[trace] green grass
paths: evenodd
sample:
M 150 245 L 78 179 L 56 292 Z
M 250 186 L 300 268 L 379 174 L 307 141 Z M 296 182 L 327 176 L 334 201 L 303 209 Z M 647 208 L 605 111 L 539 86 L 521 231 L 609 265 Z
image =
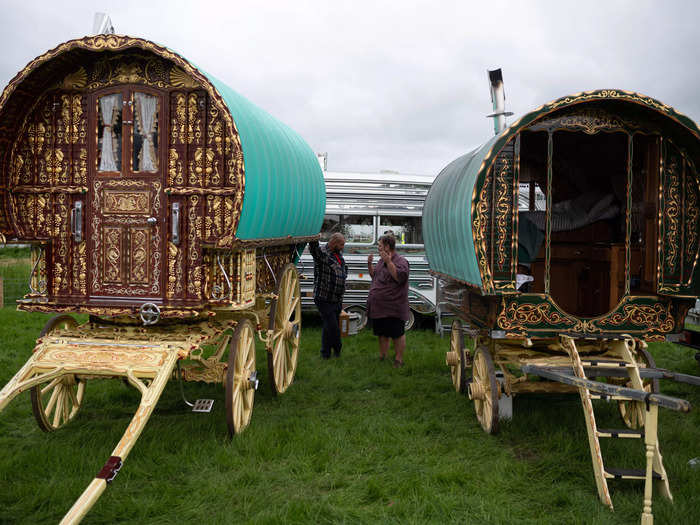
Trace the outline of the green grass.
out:
M 251 426 L 242 434 L 228 441 L 222 386 L 185 383 L 186 396 L 216 398 L 211 414 L 191 414 L 182 403 L 176 381 L 169 383 L 145 430 L 117 477 L 86 517 L 83 523 L 449 523 L 634 523 L 640 519 L 643 495 L 641 482 L 610 482 L 615 513 L 602 506 L 597 499 L 581 407 L 577 397 L 522 397 L 515 400 L 513 422 L 503 424 L 499 435 L 485 436 L 476 420 L 471 402 L 454 392 L 443 357 L 449 342 L 428 331 L 409 332 L 405 368 L 397 370 L 379 361 L 376 341 L 367 330 L 345 341 L 341 359 L 319 360 L 320 329 L 314 318 L 306 316 L 296 383 L 284 395 L 274 399 L 267 385 L 266 359 L 261 346 L 257 355 L 262 385 L 257 393 Z M 45 435 L 35 424 L 27 392 L 14 400 L 0 416 L 0 523 L 57 523 L 106 461 L 138 405 L 138 392 L 113 379 L 88 383 L 85 402 L 76 421 L 54 433 Z M 672 504 L 655 495 L 653 510 L 657 523 L 696 523 L 700 514 L 700 471 L 686 466 L 689 459 L 700 455 L 699 413 L 678 414 L 663 409 L 660 420 L 661 447 L 676 503 Z M 29 357 L 35 339 L 48 316 L 16 312 L 7 307 L 0 311 L 0 384 L 4 385 Z M 651 345 L 659 365 L 692 374 L 700 373 L 691 350 L 669 344 Z M 605 449 L 611 466 L 642 466 L 642 444 L 636 441 Z M 687 386 L 662 382 L 662 391 L 700 403 L 700 391 Z M 615 417 L 614 406 L 602 404 L 602 419 Z
M 13 305 L 17 299 L 22 297 L 29 292 L 28 282 L 32 267 L 31 268 L 30 249 L 27 247 L 9 246 L 0 247 L 0 276 L 3 282 L 3 294 L 5 306 Z

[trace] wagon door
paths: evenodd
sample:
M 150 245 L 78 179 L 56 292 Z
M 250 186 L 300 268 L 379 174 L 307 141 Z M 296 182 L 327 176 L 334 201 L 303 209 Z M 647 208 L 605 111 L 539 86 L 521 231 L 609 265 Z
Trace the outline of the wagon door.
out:
M 91 146 L 91 176 L 88 199 L 87 229 L 90 251 L 90 299 L 92 303 L 118 302 L 162 302 L 162 268 L 164 240 L 163 171 L 161 139 L 163 126 L 164 98 L 156 91 L 140 87 L 128 88 L 121 87 L 95 93 L 92 98 L 92 124 L 96 139 Z

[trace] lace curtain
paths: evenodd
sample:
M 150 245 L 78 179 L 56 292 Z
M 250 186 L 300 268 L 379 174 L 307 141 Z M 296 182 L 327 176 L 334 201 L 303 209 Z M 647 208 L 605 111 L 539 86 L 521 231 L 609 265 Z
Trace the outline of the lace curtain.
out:
M 101 148 L 101 156 L 100 160 L 99 171 L 118 171 L 119 169 L 115 161 L 113 142 L 113 137 L 112 128 L 115 114 L 115 110 L 121 98 L 120 93 L 106 96 L 100 98 L 100 107 L 102 115 L 103 126 L 104 124 Z
M 139 164 L 136 171 L 153 171 L 157 170 L 157 162 L 155 152 L 154 141 L 157 107 L 157 97 L 142 93 L 135 93 L 136 104 L 136 108 L 139 124 L 139 132 L 142 138 L 142 146 L 138 156 Z

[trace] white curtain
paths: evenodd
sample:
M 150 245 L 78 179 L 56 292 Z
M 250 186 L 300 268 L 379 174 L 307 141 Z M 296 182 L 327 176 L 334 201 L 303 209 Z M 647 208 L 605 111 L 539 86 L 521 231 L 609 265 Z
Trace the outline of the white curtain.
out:
M 99 171 L 118 171 L 114 156 L 112 127 L 113 123 L 114 110 L 121 98 L 120 93 L 106 96 L 100 98 L 100 106 L 102 114 L 102 119 L 104 127 L 103 132 L 101 148 L 101 155 Z
M 153 138 L 155 131 L 154 127 L 157 108 L 157 101 L 156 97 L 142 93 L 136 93 L 135 95 L 137 106 L 137 110 L 140 116 L 140 134 L 143 140 L 140 154 L 138 171 L 155 171 L 157 168 L 154 157 L 154 145 Z

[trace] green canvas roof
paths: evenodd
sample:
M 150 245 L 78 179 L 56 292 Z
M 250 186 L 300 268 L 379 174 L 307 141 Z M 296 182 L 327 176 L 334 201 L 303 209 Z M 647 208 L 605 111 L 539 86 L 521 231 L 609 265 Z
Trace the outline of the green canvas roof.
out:
M 239 239 L 264 239 L 290 236 L 304 236 L 315 235 L 320 231 L 325 211 L 325 185 L 321 168 L 316 156 L 309 146 L 298 134 L 216 78 L 202 71 L 223 97 L 238 130 L 242 146 L 245 170 L 245 190 L 242 211 L 236 234 Z

